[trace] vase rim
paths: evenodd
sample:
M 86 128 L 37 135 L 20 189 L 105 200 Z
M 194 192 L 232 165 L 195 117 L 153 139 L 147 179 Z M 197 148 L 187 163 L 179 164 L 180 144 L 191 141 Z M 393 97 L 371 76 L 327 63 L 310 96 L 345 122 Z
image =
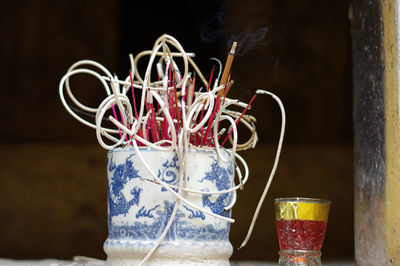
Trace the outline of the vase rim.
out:
M 141 146 L 143 147 L 138 147 L 141 152 L 159 152 L 170 153 L 174 153 L 177 151 L 173 150 L 167 150 L 165 151 L 161 150 L 157 150 L 153 148 L 145 146 Z M 188 148 L 188 152 L 192 153 L 195 152 L 213 153 L 217 153 L 215 149 L 197 148 Z M 124 148 L 119 147 L 108 151 L 108 153 L 120 152 L 129 151 L 135 151 L 135 148 L 130 146 L 128 147 L 122 147 Z M 226 149 L 221 149 L 224 150 Z

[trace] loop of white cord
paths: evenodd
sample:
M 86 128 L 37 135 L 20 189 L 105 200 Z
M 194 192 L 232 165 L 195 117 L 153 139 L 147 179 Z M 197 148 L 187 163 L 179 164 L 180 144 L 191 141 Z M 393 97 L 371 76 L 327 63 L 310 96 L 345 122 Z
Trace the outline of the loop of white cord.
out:
M 286 116 L 284 107 L 280 99 L 274 94 L 270 92 L 263 90 L 257 90 L 256 93 L 261 94 L 269 95 L 277 102 L 279 106 L 281 111 L 281 115 L 282 119 L 280 135 L 276 153 L 274 163 L 272 169 L 268 178 L 268 180 L 261 197 L 258 203 L 257 207 L 255 211 L 247 234 L 239 249 L 243 248 L 247 243 L 252 233 L 254 226 L 263 203 L 271 184 L 277 168 L 278 164 L 284 137 L 286 122 Z

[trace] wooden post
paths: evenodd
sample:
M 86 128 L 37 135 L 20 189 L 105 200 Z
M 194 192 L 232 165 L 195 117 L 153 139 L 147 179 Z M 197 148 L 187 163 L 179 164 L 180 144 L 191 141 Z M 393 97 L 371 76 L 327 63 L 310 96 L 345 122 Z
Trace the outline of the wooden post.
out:
M 355 172 L 355 257 L 358 265 L 400 265 L 400 141 L 399 118 L 399 92 L 398 79 L 399 75 L 398 58 L 398 22 L 396 21 L 398 2 L 393 0 L 375 0 L 369 1 L 355 0 L 353 4 L 351 13 L 352 25 L 353 47 L 354 112 L 354 136 Z

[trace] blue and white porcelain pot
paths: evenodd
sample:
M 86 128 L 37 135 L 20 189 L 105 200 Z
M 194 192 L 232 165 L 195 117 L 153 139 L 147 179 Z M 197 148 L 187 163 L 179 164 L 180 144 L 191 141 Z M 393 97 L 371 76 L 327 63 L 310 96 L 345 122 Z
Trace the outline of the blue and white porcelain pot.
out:
M 104 244 L 104 248 L 107 255 L 107 263 L 115 265 L 138 265 L 159 239 L 169 220 L 176 202 L 176 197 L 156 182 L 133 148 L 114 149 L 108 153 L 108 219 L 109 235 Z M 229 258 L 232 253 L 232 246 L 229 241 L 230 222 L 214 217 L 186 204 L 181 201 L 171 226 L 156 252 L 151 256 L 146 265 L 229 265 Z M 194 190 L 205 191 L 221 191 L 231 188 L 234 182 L 234 162 L 225 163 L 218 159 L 217 153 L 213 151 L 193 150 L 188 151 L 186 160 L 187 164 L 187 187 Z M 180 167 L 177 154 L 172 151 L 159 151 L 149 148 L 140 148 L 140 152 L 148 166 L 157 176 L 167 184 L 178 187 Z M 181 195 L 193 204 L 221 216 L 230 217 L 232 211 L 224 209 L 233 201 L 233 193 L 211 194 L 196 194 L 188 192 Z

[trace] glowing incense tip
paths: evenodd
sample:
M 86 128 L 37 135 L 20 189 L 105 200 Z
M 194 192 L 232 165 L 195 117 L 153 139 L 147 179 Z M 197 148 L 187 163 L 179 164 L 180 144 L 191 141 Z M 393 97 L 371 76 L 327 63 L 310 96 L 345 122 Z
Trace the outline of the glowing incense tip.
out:
M 230 53 L 232 55 L 234 55 L 237 47 L 237 42 L 233 42 L 233 43 Z

